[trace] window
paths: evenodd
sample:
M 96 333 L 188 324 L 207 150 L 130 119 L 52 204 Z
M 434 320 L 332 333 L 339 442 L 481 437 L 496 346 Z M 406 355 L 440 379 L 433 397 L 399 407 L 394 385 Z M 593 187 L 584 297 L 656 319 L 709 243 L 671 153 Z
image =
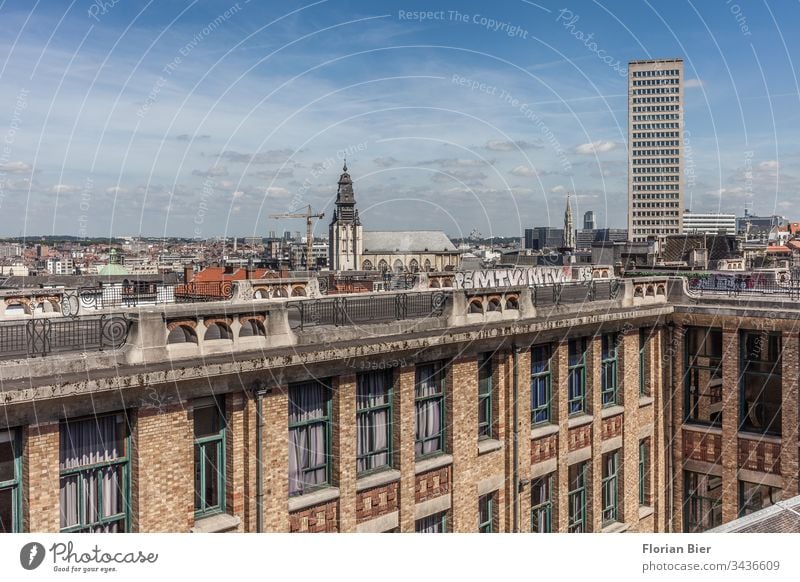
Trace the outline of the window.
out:
M 495 520 L 495 509 L 496 502 L 494 498 L 495 494 L 491 492 L 491 494 L 484 495 L 479 498 L 479 533 L 493 533 L 497 531 Z
M 444 368 L 440 363 L 420 365 L 416 367 L 416 428 L 415 451 L 417 457 L 425 456 L 444 452 L 445 395 L 444 391 L 445 379 Z
M 441 512 L 416 520 L 415 525 L 415 529 L 416 533 L 447 533 L 446 524 L 447 526 L 446 512 Z
M 569 467 L 568 480 L 568 507 L 569 511 L 568 528 L 568 533 L 582 533 L 587 532 L 586 499 L 586 495 L 587 463 L 583 462 Z
M 618 450 L 602 455 L 602 517 L 604 525 L 619 521 L 619 513 L 620 481 L 618 477 L 619 459 L 619 455 Z
M 304 493 L 311 489 L 328 484 L 330 477 L 330 414 L 331 392 L 329 384 L 314 380 L 289 386 L 289 495 L 296 495 Z
M 640 506 L 650 506 L 650 472 L 649 468 L 650 454 L 649 450 L 650 446 L 650 439 L 642 439 L 639 444 L 639 456 L 638 479 L 639 501 Z
M 224 413 L 216 399 L 208 398 L 195 402 L 193 411 L 194 423 L 194 457 L 195 515 L 199 517 L 225 511 L 225 420 Z
M 531 531 L 535 533 L 548 533 L 552 532 L 552 489 L 553 475 L 548 475 L 536 479 L 532 481 L 531 490 Z
M 478 383 L 478 433 L 479 439 L 494 438 L 493 408 L 492 387 L 493 389 L 492 374 L 493 370 L 492 361 L 492 354 L 484 354 L 479 358 Z
M 0 533 L 22 532 L 22 515 L 21 474 L 22 470 L 20 440 L 17 431 L 0 429 Z
M 119 413 L 78 421 L 62 421 L 60 429 L 60 523 L 62 532 L 120 533 L 129 531 L 129 441 L 126 414 Z
M 392 370 L 387 370 L 358 374 L 357 382 L 357 472 L 361 474 L 390 466 L 391 462 L 392 446 L 391 433 L 392 397 Z
M 601 364 L 601 401 L 603 407 L 612 406 L 618 404 L 617 378 L 617 348 L 618 334 L 604 334 L 601 341 L 602 345 Z
M 641 327 L 639 331 L 639 391 L 640 397 L 651 396 L 650 377 L 650 371 L 651 367 L 649 350 L 650 346 L 650 335 L 652 331 Z
M 743 481 L 739 481 L 739 516 L 741 517 L 752 513 L 773 505 L 782 498 L 782 491 L 778 488 L 763 484 L 759 484 Z
M 551 422 L 551 373 L 550 362 L 552 353 L 550 345 L 533 346 L 531 357 L 531 421 L 533 425 Z
M 701 532 L 722 525 L 722 477 L 685 471 L 685 533 L 692 533 Z
M 775 333 L 750 331 L 743 331 L 740 336 L 741 366 L 741 411 L 740 430 L 779 435 L 781 431 L 781 393 L 782 377 L 781 350 L 781 337 L 779 332 Z
M 568 411 L 569 415 L 582 414 L 586 412 L 586 394 L 585 390 L 586 372 L 585 356 L 586 348 L 586 338 L 578 338 L 580 339 L 569 340 L 568 345 L 569 354 L 568 359 Z
M 689 327 L 686 332 L 686 340 L 685 413 L 687 421 L 721 426 L 722 416 L 722 334 L 721 329 Z

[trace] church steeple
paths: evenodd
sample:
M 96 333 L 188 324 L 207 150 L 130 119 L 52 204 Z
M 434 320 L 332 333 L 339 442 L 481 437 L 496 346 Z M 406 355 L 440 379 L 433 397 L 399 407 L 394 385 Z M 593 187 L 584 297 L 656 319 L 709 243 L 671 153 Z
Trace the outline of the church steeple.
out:
M 575 236 L 575 232 L 573 224 L 573 219 L 570 201 L 570 193 L 568 192 L 567 196 L 566 207 L 564 215 L 564 229 L 562 247 L 566 249 L 574 249 L 576 245 Z
M 352 180 L 349 174 L 345 160 L 343 167 L 343 173 L 339 176 L 335 217 L 340 221 L 350 223 L 358 223 L 358 215 L 355 209 L 355 200 Z
M 329 266 L 333 271 L 360 269 L 363 246 L 362 228 L 357 210 L 353 187 L 353 182 L 348 172 L 347 164 L 345 159 L 339 180 L 334 213 L 329 228 Z

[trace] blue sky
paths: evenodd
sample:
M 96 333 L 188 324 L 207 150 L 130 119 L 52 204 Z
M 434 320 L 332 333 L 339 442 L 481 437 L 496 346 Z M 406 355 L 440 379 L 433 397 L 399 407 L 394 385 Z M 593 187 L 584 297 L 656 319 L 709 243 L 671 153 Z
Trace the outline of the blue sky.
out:
M 267 216 L 309 205 L 327 214 L 316 233 L 325 234 L 345 153 L 366 229 L 440 229 L 455 237 L 476 229 L 485 235 L 516 236 L 528 225 L 561 225 L 566 191 L 574 192 L 576 216 L 593 209 L 601 226 L 624 227 L 626 219 L 626 66 L 630 59 L 682 57 L 685 61 L 686 203 L 694 211 L 777 213 L 799 218 L 800 98 L 797 2 L 671 1 L 477 2 L 308 2 L 132 0 L 0 0 L 0 236 L 48 234 L 117 235 L 241 236 L 302 229 L 300 221 L 276 221 Z

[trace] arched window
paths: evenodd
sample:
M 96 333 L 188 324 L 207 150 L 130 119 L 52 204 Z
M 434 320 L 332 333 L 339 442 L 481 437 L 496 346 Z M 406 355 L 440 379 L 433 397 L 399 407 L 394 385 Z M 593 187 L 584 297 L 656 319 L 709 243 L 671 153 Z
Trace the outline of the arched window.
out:
M 298 286 L 293 288 L 292 293 L 292 297 L 304 297 L 306 296 L 306 292 L 304 288 L 300 286 Z
M 412 259 L 409 263 L 409 270 L 413 273 L 415 273 L 419 272 L 419 264 L 417 260 L 416 259 Z
M 483 307 L 482 303 L 480 299 L 473 299 L 469 304 L 469 313 L 473 314 L 477 313 L 482 314 L 483 312 Z
M 171 330 L 168 336 L 167 341 L 168 344 L 186 343 L 197 343 L 197 336 L 194 330 L 189 325 L 178 325 Z
M 404 269 L 404 267 L 403 263 L 400 259 L 396 259 L 398 260 L 395 260 L 393 265 L 393 269 L 395 273 L 402 273 Z
M 367 259 L 363 261 L 362 265 L 362 269 L 365 271 L 369 271 L 373 270 L 373 263 L 368 259 Z
M 385 272 L 388 271 L 389 267 L 387 262 L 383 259 L 381 259 L 378 264 L 378 268 L 381 272 Z
M 432 269 L 431 261 L 429 259 L 425 259 L 424 263 L 423 263 L 425 271 L 431 271 Z
M 241 323 L 241 327 L 239 335 L 240 338 L 244 337 L 265 336 L 265 330 L 262 322 L 255 318 L 246 320 Z
M 219 340 L 228 340 L 232 339 L 232 334 L 228 325 L 221 322 L 215 322 L 208 325 L 206 332 L 204 336 L 204 341 Z

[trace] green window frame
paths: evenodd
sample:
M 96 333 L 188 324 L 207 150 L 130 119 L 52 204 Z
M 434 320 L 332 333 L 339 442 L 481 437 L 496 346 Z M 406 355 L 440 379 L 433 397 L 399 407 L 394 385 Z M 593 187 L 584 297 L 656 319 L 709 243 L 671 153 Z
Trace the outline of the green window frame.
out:
M 494 429 L 495 424 L 493 420 L 493 372 L 492 353 L 480 355 L 478 366 L 478 436 L 479 440 L 495 438 Z
M 602 334 L 601 343 L 602 347 L 601 354 L 601 403 L 603 407 L 610 407 L 618 404 L 618 384 L 617 379 L 618 349 L 618 343 L 619 337 L 617 333 Z
M 495 503 L 494 498 L 494 493 L 479 496 L 479 520 L 478 529 L 479 533 L 494 533 L 495 529 L 494 518 L 494 507 Z
M 440 454 L 445 451 L 446 419 L 446 405 L 445 394 L 446 372 L 444 364 L 440 362 L 434 363 L 416 365 L 415 376 L 415 454 L 417 459 L 423 458 Z
M 196 518 L 222 513 L 226 508 L 226 422 L 223 402 L 210 398 L 195 402 L 193 407 L 194 427 L 194 463 L 195 475 L 194 479 L 195 493 L 194 513 Z
M 588 463 L 583 462 L 568 467 L 568 533 L 584 533 L 588 531 L 587 526 L 587 517 L 586 488 Z
M 650 341 L 652 330 L 644 328 L 640 328 L 639 333 L 639 393 L 640 397 L 646 397 L 651 395 L 651 391 L 649 375 L 651 367 L 649 355 Z
M 16 429 L 0 429 L 0 533 L 18 533 L 22 531 L 22 460 L 20 431 Z
M 551 474 L 533 480 L 531 486 L 531 532 L 536 533 L 552 533 L 552 506 L 553 508 L 552 493 L 553 475 Z
M 739 430 L 776 436 L 781 436 L 782 410 L 782 338 L 780 332 L 772 332 L 749 330 L 741 330 L 740 335 L 740 374 L 739 378 L 740 402 L 740 417 Z
M 357 374 L 357 474 L 364 475 L 390 467 L 392 463 L 393 448 L 392 437 L 392 423 L 393 371 L 390 369 Z
M 601 481 L 602 501 L 602 520 L 604 525 L 619 521 L 619 503 L 620 499 L 619 476 L 619 455 L 618 450 L 602 455 L 602 477 Z
M 331 418 L 332 404 L 331 399 L 332 391 L 329 381 L 313 380 L 289 385 L 289 425 L 288 423 L 290 464 L 289 481 L 289 496 L 300 495 L 329 485 L 331 481 Z
M 531 422 L 534 426 L 551 422 L 552 392 L 551 387 L 552 376 L 551 372 L 552 344 L 544 344 L 539 346 L 534 346 L 531 350 Z
M 568 341 L 568 415 L 575 415 L 585 414 L 586 410 L 586 360 L 587 342 L 586 338 L 577 338 Z
M 443 512 L 437 513 L 415 520 L 415 533 L 447 533 L 447 511 Z
M 62 420 L 60 424 L 60 460 L 59 464 L 61 533 L 126 533 L 130 531 L 130 458 L 129 454 L 131 442 L 128 418 L 125 411 L 93 417 Z M 100 461 L 92 459 L 97 456 L 108 457 Z M 109 492 L 116 495 L 107 499 Z M 106 488 L 105 483 L 112 483 L 111 487 Z
M 638 483 L 639 497 L 639 502 L 640 506 L 648 506 L 649 496 L 649 483 L 650 473 L 648 469 L 649 459 L 649 439 L 642 439 L 639 443 Z

